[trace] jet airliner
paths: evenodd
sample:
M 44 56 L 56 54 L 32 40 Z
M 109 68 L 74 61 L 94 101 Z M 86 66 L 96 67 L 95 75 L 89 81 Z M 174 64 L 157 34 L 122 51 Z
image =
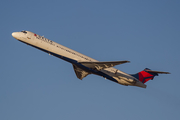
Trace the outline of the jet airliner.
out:
M 22 31 L 20 32 L 13 32 L 12 35 L 13 37 L 21 42 L 22 42 L 36 48 L 49 54 L 64 60 L 72 64 L 75 72 L 76 76 L 81 80 L 85 77 L 90 74 L 93 74 L 101 76 L 107 79 L 125 86 L 135 86 L 139 87 L 146 88 L 146 82 L 153 79 L 153 78 L 159 74 L 171 74 L 168 72 L 154 71 L 147 68 L 146 68 L 142 71 L 136 74 L 128 74 L 119 70 L 114 68 L 114 66 L 130 62 L 125 60 L 123 61 L 113 61 L 101 62 L 82 54 L 66 47 L 55 42 L 44 37 L 29 31 Z

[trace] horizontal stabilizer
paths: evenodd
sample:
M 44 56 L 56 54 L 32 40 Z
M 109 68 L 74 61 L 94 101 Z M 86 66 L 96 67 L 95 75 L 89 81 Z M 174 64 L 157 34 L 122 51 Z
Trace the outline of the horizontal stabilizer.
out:
M 156 71 L 150 70 L 145 70 L 148 72 L 160 74 L 171 74 L 168 72 Z
M 85 66 L 90 68 L 95 69 L 99 71 L 106 68 L 115 67 L 113 66 L 117 65 L 130 62 L 131 61 L 112 61 L 108 62 L 78 62 Z

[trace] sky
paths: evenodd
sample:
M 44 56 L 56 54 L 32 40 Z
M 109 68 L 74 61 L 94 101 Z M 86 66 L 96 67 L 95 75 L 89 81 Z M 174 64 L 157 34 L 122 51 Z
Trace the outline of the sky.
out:
M 0 120 L 89 120 L 111 120 L 109 119 L 117 120 L 121 119 L 126 120 L 180 120 L 180 80 L 179 76 L 180 58 L 180 33 L 180 6 L 180 0 L 84 0 L 23 0 L 2 0 L 0 6 L 0 17 L 1 15 L 0 30 L 1 35 L 0 46 L 1 55 L 0 64 Z M 24 30 L 30 31 L 45 37 L 56 42 L 100 61 L 116 61 L 127 60 L 132 62 L 114 67 L 130 74 L 136 73 L 146 68 L 154 70 L 170 72 L 172 74 L 164 75 L 160 75 L 153 80 L 146 83 L 147 87 L 146 89 L 130 86 L 124 86 L 95 75 L 89 75 L 81 81 L 76 76 L 71 64 L 36 49 L 20 42 L 12 37 L 12 32 L 17 32 Z

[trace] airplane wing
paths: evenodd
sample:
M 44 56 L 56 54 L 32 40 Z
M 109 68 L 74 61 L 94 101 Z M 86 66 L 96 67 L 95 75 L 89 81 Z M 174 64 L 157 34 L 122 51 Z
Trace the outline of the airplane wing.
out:
M 121 64 L 131 62 L 129 61 L 112 61 L 108 62 L 78 62 L 85 66 L 90 68 L 95 69 L 99 71 L 103 69 L 113 67 L 113 66 Z
M 73 67 L 77 77 L 78 78 L 81 80 L 85 77 L 91 73 L 89 73 L 76 66 L 74 64 Z

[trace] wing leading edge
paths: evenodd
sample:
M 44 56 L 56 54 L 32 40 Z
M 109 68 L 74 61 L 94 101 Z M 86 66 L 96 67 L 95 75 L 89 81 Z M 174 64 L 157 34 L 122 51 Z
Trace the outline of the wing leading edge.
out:
M 112 61 L 108 62 L 78 62 L 85 66 L 90 68 L 95 69 L 99 71 L 103 69 L 113 67 L 117 65 L 130 62 L 131 61 Z

